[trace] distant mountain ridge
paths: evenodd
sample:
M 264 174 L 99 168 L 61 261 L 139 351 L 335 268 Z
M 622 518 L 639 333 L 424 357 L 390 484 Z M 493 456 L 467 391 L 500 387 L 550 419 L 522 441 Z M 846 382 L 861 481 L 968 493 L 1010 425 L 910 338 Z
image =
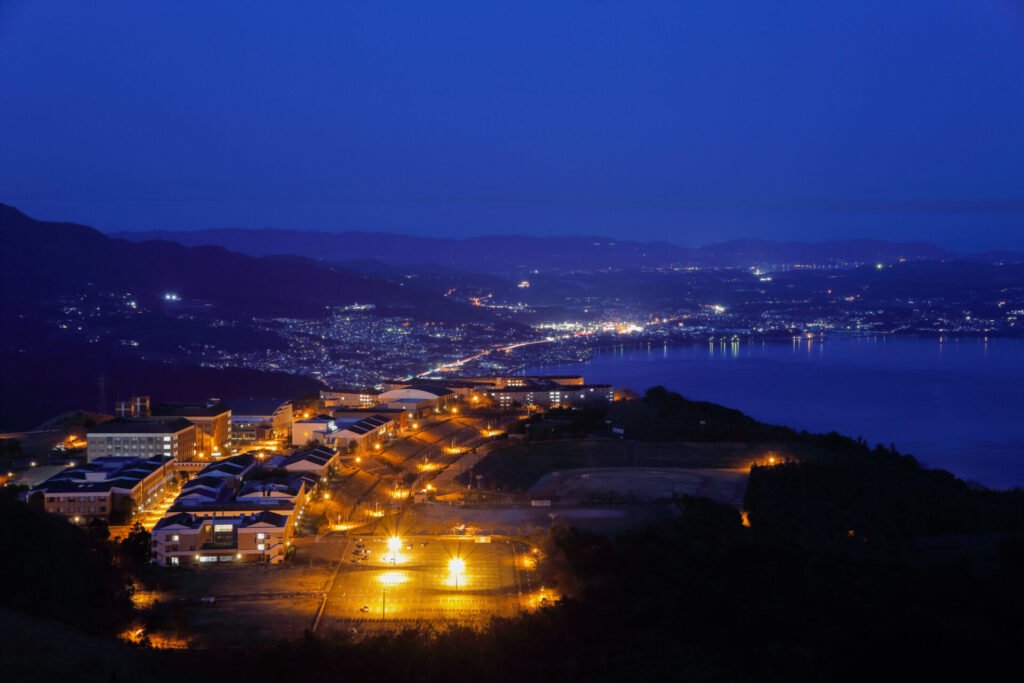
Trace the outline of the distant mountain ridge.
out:
M 163 292 L 173 291 L 185 300 L 204 301 L 232 315 L 283 315 L 300 317 L 323 314 L 325 308 L 357 302 L 375 304 L 378 308 L 402 310 L 415 317 L 435 316 L 474 320 L 484 316 L 480 311 L 404 285 L 370 277 L 355 270 L 327 264 L 298 255 L 250 256 L 219 245 L 185 246 L 170 240 L 135 241 L 110 237 L 90 227 L 75 224 L 38 221 L 7 205 L 0 204 L 0 298 L 17 302 L 43 301 L 93 288 L 110 291 L 126 291 L 159 298 Z
M 217 245 L 252 256 L 293 254 L 335 263 L 372 259 L 399 266 L 434 264 L 445 267 L 492 272 L 537 268 L 546 270 L 683 266 L 718 267 L 743 267 L 809 264 L 833 264 L 902 260 L 967 260 L 987 263 L 1024 261 L 1024 254 L 1017 252 L 956 253 L 926 242 L 895 242 L 867 239 L 830 241 L 817 243 L 734 240 L 690 249 L 665 242 L 645 243 L 599 236 L 542 237 L 513 235 L 498 235 L 462 239 L 426 237 L 357 231 L 335 232 L 270 229 L 227 228 L 193 231 L 116 232 L 111 235 L 130 240 L 171 240 L 188 246 Z

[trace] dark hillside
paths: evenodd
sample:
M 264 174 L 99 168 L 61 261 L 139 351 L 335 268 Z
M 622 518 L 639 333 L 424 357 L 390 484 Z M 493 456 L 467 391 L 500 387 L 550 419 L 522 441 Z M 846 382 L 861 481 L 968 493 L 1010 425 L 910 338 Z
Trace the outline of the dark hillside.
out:
M 479 310 L 452 303 L 436 296 L 306 258 L 254 258 L 216 246 L 187 247 L 172 241 L 135 242 L 110 238 L 89 227 L 72 224 L 37 221 L 8 206 L 0 204 L 0 290 L 4 299 L 22 302 L 35 302 L 78 293 L 88 288 L 130 292 L 157 300 L 167 291 L 177 292 L 186 301 L 205 301 L 226 315 L 321 316 L 326 307 L 356 302 L 372 303 L 382 310 L 394 309 L 417 318 L 475 320 L 484 316 Z

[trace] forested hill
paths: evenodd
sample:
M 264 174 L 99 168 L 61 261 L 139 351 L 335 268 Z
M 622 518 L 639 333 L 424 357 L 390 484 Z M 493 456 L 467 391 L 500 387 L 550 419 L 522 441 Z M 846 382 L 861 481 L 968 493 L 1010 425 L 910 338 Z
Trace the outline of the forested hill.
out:
M 3 299 L 15 302 L 39 302 L 84 292 L 87 288 L 110 291 L 129 291 L 145 300 L 158 301 L 164 292 L 173 291 L 187 301 L 200 301 L 228 316 L 260 315 L 319 316 L 329 307 L 361 302 L 374 304 L 381 310 L 393 309 L 415 318 L 430 319 L 476 320 L 486 316 L 478 308 L 452 303 L 443 297 L 367 276 L 357 272 L 309 258 L 267 256 L 258 258 L 217 246 L 188 247 L 168 240 L 138 242 L 112 238 L 90 227 L 34 220 L 11 206 L 0 204 L 0 289 Z M 356 252 L 348 252 L 351 259 L 362 255 Z
M 340 263 L 370 256 L 390 264 L 410 266 L 433 264 L 481 272 L 505 272 L 517 269 L 572 270 L 657 268 L 666 266 L 737 267 L 770 266 L 780 264 L 835 264 L 889 262 L 898 260 L 925 261 L 966 259 L 986 263 L 1024 260 L 1024 255 L 1016 252 L 956 253 L 925 242 L 898 243 L 879 240 L 843 240 L 817 243 L 738 240 L 691 248 L 665 242 L 639 242 L 604 236 L 557 236 L 493 235 L 463 239 L 362 231 L 335 232 L 275 229 L 213 229 L 192 231 L 174 230 L 112 233 L 117 237 L 135 241 L 168 240 L 191 246 L 219 245 L 254 257 L 288 253 Z

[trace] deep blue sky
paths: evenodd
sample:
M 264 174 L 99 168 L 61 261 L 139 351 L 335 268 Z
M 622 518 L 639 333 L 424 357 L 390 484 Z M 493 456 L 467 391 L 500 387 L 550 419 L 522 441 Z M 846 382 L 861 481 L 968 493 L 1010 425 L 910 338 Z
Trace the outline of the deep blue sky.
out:
M 315 3 L 0 0 L 0 199 L 40 218 L 78 221 L 106 230 L 237 226 L 380 230 L 458 236 L 493 233 L 596 234 L 697 244 L 737 237 L 819 240 L 860 236 L 927 240 L 960 249 L 1024 248 L 1024 3 L 1020 0 L 948 0 L 587 2 L 468 0 L 464 2 L 342 1 Z

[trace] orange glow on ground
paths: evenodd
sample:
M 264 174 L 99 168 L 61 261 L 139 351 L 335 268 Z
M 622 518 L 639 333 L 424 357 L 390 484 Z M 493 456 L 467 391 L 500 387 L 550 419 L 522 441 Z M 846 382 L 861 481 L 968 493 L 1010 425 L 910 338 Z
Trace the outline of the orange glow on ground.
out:
M 405 572 L 399 571 L 389 571 L 381 574 L 377 577 L 378 582 L 386 586 L 396 586 L 408 582 L 409 578 Z

